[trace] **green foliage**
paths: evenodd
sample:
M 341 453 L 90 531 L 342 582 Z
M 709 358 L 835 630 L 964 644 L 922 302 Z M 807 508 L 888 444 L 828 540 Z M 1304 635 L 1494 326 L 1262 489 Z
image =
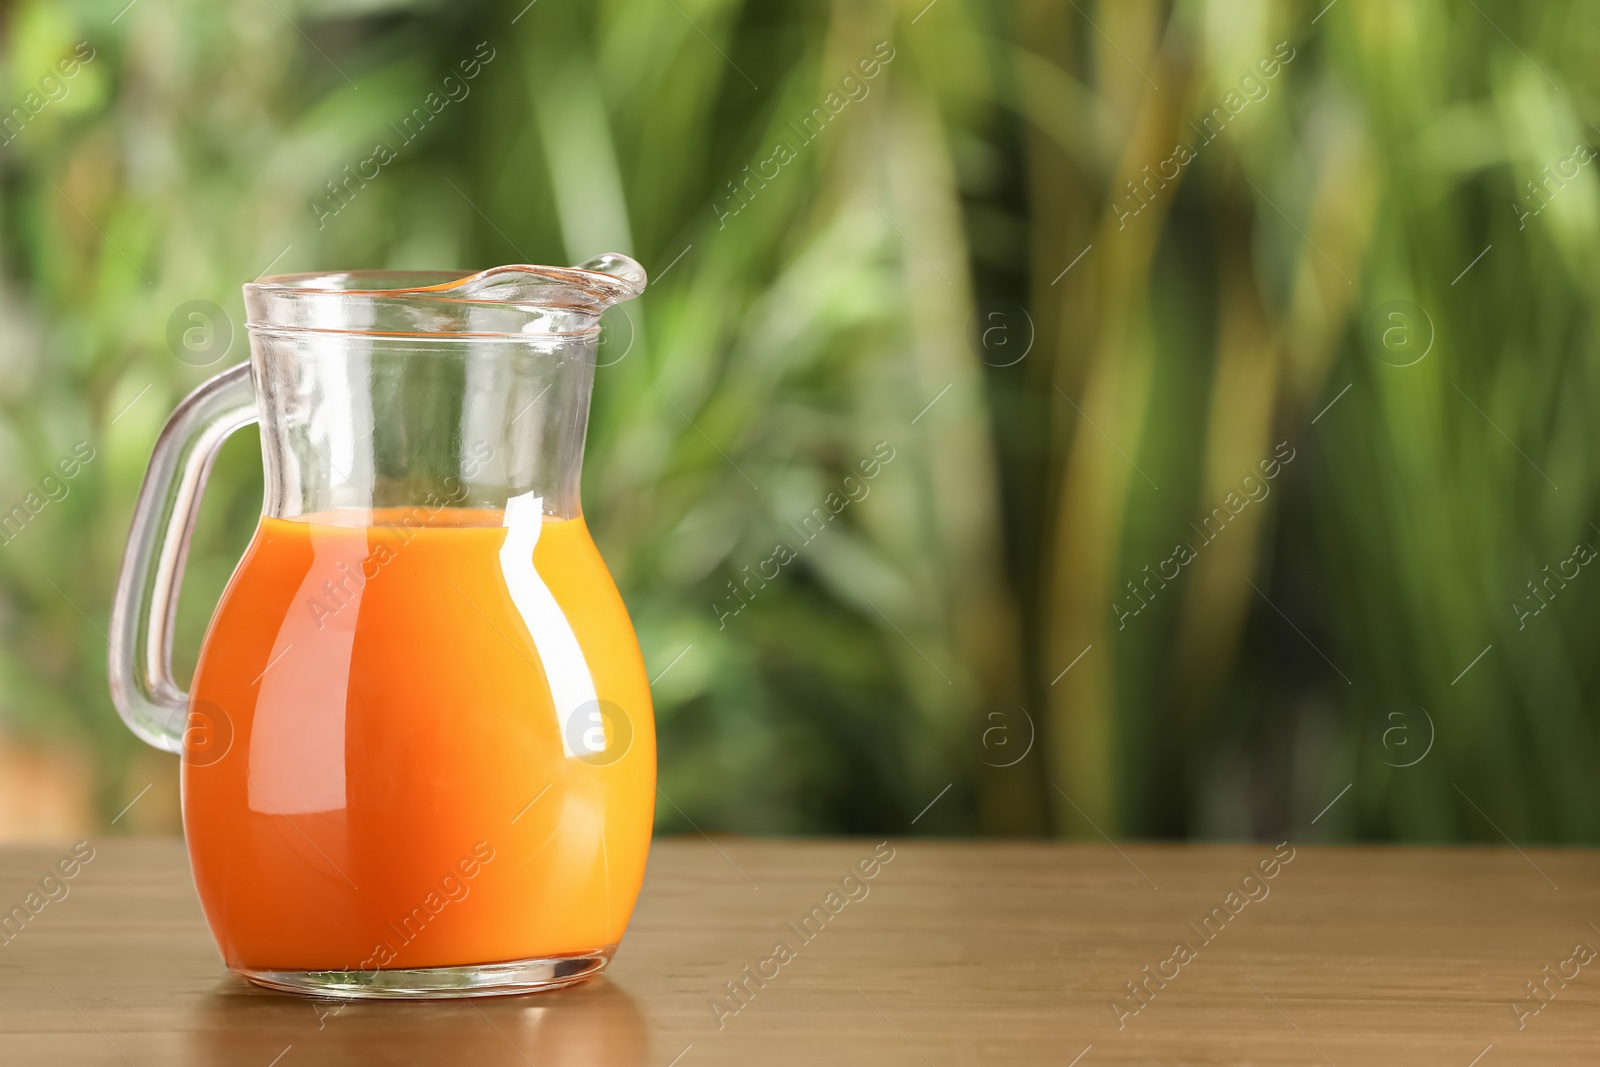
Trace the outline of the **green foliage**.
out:
M 105 618 L 133 499 L 159 425 L 186 390 L 246 353 L 239 284 L 266 270 L 471 267 L 629 252 L 651 269 L 651 290 L 612 327 L 597 384 L 585 470 L 585 510 L 635 619 L 654 684 L 661 739 L 662 827 L 763 832 L 902 831 L 950 783 L 916 831 L 1217 836 L 1302 832 L 1348 782 L 1355 786 L 1310 832 L 1377 838 L 1498 839 L 1600 839 L 1593 712 L 1596 570 L 1531 593 L 1595 529 L 1591 316 L 1600 207 L 1593 164 L 1529 193 L 1589 139 L 1593 71 L 1579 5 L 1353 1 L 1308 5 L 993 0 L 822 5 L 754 0 L 242 3 L 140 2 L 130 7 L 29 2 L 9 10 L 0 104 L 19 105 L 81 40 L 95 55 L 0 148 L 0 510 L 21 499 L 82 440 L 96 455 L 0 552 L 0 716 L 11 735 L 80 744 L 95 756 L 106 820 L 143 784 L 104 690 Z M 218 463 L 191 558 L 178 642 L 188 661 L 257 513 L 260 460 L 242 439 Z M 176 308 L 199 299 L 224 308 L 235 337 L 226 358 L 200 368 L 175 357 L 168 334 Z M 1417 363 L 1391 347 L 1425 325 L 1432 346 Z M 795 557 L 757 579 L 781 543 Z

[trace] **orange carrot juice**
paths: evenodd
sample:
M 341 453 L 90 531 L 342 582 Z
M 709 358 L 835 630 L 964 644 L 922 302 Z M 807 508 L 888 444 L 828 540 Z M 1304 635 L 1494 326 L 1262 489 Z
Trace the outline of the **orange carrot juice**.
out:
M 228 966 L 257 971 L 364 970 L 464 965 L 596 952 L 618 943 L 642 880 L 654 808 L 654 730 L 647 679 L 628 615 L 581 518 L 505 525 L 500 511 L 448 508 L 263 519 L 214 616 L 195 675 L 183 773 L 184 819 L 198 893 Z M 573 693 L 593 693 L 582 722 L 572 723 Z

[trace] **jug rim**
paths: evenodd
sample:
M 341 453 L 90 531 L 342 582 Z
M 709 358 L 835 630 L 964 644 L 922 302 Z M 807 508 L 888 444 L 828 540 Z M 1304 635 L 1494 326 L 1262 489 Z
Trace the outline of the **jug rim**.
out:
M 572 285 L 609 303 L 636 297 L 645 289 L 647 277 L 643 267 L 631 258 L 613 253 L 570 267 L 530 264 L 508 264 L 476 270 L 406 270 L 384 269 L 329 270 L 263 276 L 245 284 L 249 289 L 281 289 L 309 293 L 335 293 L 351 296 L 397 296 L 413 294 L 447 293 L 472 287 L 472 283 L 506 280 L 511 276 L 523 275 Z M 314 284 L 320 282 L 368 279 L 380 282 L 387 279 L 438 279 L 424 284 L 378 285 Z
M 630 257 L 612 252 L 573 267 L 513 263 L 479 270 L 347 270 L 302 272 L 264 276 L 244 285 L 248 327 L 253 331 L 355 332 L 398 335 L 527 336 L 531 333 L 570 335 L 591 333 L 599 314 L 612 305 L 639 296 L 648 281 L 644 268 Z

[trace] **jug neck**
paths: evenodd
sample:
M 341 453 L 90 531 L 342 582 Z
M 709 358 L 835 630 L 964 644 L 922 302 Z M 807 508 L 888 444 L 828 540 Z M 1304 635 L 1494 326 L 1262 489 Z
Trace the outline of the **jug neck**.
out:
M 645 274 L 633 261 L 613 255 L 578 268 L 507 267 L 471 274 L 325 274 L 266 279 L 246 287 L 252 370 L 259 412 L 266 485 L 263 514 L 280 518 L 320 517 L 330 521 L 361 523 L 408 513 L 426 520 L 447 509 L 503 510 L 515 499 L 554 518 L 578 517 L 582 456 L 599 339 L 599 316 L 606 306 L 641 292 Z M 593 263 L 613 267 L 616 274 L 589 269 Z
M 534 495 L 546 515 L 571 519 L 579 514 L 580 473 L 594 367 L 593 338 L 545 342 L 344 338 L 325 336 L 253 339 L 252 368 L 256 388 L 266 480 L 264 514 L 282 518 L 409 509 L 476 508 L 503 509 L 512 498 Z

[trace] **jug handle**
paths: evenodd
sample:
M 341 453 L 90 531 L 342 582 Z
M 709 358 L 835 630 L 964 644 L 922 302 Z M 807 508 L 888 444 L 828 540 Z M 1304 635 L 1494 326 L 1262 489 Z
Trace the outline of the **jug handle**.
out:
M 157 439 L 136 503 L 113 603 L 108 658 L 108 681 L 113 701 L 121 718 L 140 739 L 167 752 L 181 753 L 189 721 L 189 696 L 171 678 L 172 635 L 184 567 L 204 485 L 223 442 L 235 431 L 257 421 L 258 414 L 248 361 L 208 379 L 179 404 Z

